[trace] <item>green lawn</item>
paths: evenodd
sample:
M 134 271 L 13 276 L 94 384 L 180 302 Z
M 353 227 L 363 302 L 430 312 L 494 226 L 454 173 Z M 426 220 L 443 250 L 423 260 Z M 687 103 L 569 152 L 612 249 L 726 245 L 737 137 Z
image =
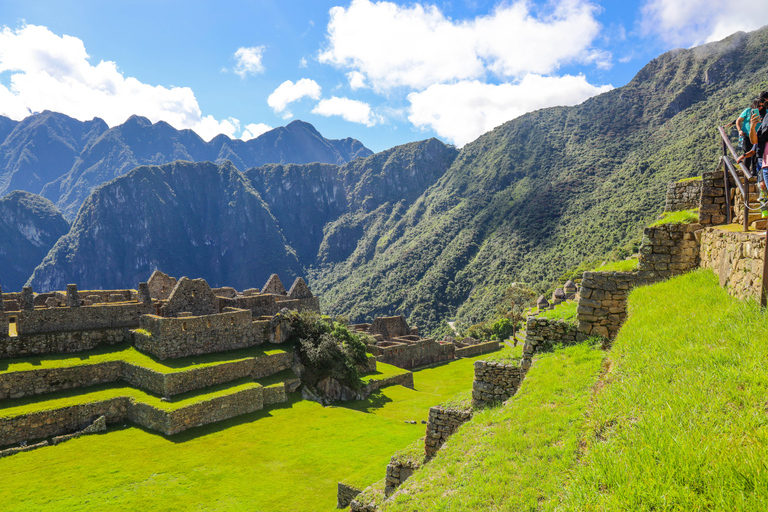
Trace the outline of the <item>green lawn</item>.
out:
M 288 343 L 280 345 L 264 344 L 258 346 L 226 352 L 214 353 L 176 359 L 161 360 L 141 352 L 130 344 L 125 343 L 112 346 L 104 346 L 88 351 L 71 354 L 36 356 L 4 360 L 0 361 L 0 375 L 6 373 L 52 368 L 68 367 L 121 360 L 145 368 L 163 373 L 173 373 L 242 360 L 291 351 L 292 347 Z
M 629 318 L 613 344 L 606 382 L 590 413 L 582 462 L 573 470 L 572 482 L 557 509 L 578 511 L 677 510 L 768 511 L 768 416 L 765 412 L 768 386 L 768 344 L 765 339 L 768 316 L 753 302 L 737 301 L 719 287 L 717 277 L 709 270 L 699 271 L 649 287 L 637 288 L 629 298 Z
M 471 386 L 474 361 L 482 355 L 418 371 L 414 375 L 415 391 L 395 385 L 378 391 L 369 400 L 348 403 L 340 407 L 323 407 L 313 402 L 302 401 L 296 392 L 289 403 L 215 424 L 190 430 L 168 438 L 132 426 L 112 427 L 104 434 L 82 437 L 63 444 L 0 459 L 0 473 L 4 476 L 0 496 L 3 510 L 168 510 L 331 511 L 335 508 L 337 483 L 342 480 L 364 486 L 381 479 L 391 455 L 424 435 L 425 427 L 420 421 L 427 418 L 429 407 Z

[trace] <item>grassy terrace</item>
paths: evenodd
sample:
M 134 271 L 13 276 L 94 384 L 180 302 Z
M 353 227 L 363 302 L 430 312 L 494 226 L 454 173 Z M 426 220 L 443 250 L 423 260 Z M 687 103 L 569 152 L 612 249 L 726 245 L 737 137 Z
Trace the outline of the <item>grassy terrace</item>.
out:
M 166 437 L 132 426 L 112 427 L 104 434 L 83 437 L 60 445 L 0 459 L 0 471 L 4 475 L 0 498 L 3 510 L 102 510 L 106 508 L 129 510 L 176 510 L 335 511 L 337 481 L 345 481 L 365 486 L 381 479 L 391 455 L 424 435 L 424 426 L 420 422 L 427 419 L 429 407 L 471 386 L 474 360 L 484 357 L 477 356 L 414 372 L 415 390 L 394 386 L 384 388 L 365 401 L 351 402 L 342 407 L 323 407 L 313 402 L 303 401 L 294 393 L 288 403 L 275 405 L 265 410 Z
M 768 346 L 764 339 L 768 315 L 753 303 L 739 302 L 721 289 L 711 271 L 700 271 L 633 291 L 629 298 L 630 316 L 607 355 L 583 345 L 538 356 L 518 393 L 507 406 L 483 411 L 453 437 L 437 457 L 403 486 L 395 501 L 386 503 L 384 511 L 568 510 L 579 511 L 676 510 L 768 510 L 768 416 L 766 412 L 766 390 L 768 386 Z
M 59 409 L 70 406 L 102 401 L 119 397 L 128 397 L 162 410 L 169 411 L 181 408 L 196 403 L 207 401 L 217 397 L 232 394 L 242 390 L 260 386 L 251 379 L 246 378 L 189 392 L 175 396 L 171 402 L 164 402 L 157 396 L 132 387 L 118 384 L 111 384 L 94 386 L 72 390 L 67 390 L 34 397 L 0 401 L 0 417 L 7 418 L 47 410 Z
M 59 368 L 101 363 L 119 360 L 162 373 L 168 373 L 181 372 L 220 364 L 233 362 L 291 351 L 292 347 L 288 344 L 279 345 L 265 344 L 259 346 L 232 351 L 175 359 L 161 360 L 139 351 L 129 343 L 100 347 L 93 350 L 71 354 L 36 356 L 14 359 L 8 359 L 0 361 L 0 375 L 7 373 L 52 368 Z

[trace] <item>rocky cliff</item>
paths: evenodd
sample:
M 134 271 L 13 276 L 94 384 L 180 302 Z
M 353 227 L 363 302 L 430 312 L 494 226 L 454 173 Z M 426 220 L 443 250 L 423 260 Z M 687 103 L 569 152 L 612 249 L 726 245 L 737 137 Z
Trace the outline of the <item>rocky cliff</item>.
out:
M 160 166 L 142 166 L 97 188 L 84 203 L 69 233 L 58 241 L 29 279 L 36 291 L 64 289 L 67 283 L 77 283 L 80 288 L 103 289 L 133 287 L 146 280 L 155 268 L 175 276 L 203 277 L 213 286 L 234 286 L 240 289 L 263 286 L 270 274 L 277 273 L 288 284 L 302 272 L 295 252 L 289 247 L 268 207 L 243 175 L 229 162 L 219 165 L 208 162 L 195 163 L 180 161 Z
M 5 292 L 19 291 L 36 266 L 45 256 L 59 238 L 69 231 L 69 225 L 61 214 L 49 200 L 28 192 L 14 191 L 0 199 L 0 272 L 0 286 Z

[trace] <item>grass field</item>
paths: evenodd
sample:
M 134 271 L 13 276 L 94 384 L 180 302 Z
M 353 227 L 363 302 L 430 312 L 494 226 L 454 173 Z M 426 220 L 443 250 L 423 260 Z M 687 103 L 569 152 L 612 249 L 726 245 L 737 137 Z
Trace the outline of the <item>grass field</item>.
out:
M 415 391 L 395 385 L 379 391 L 366 401 L 350 402 L 341 407 L 323 407 L 313 402 L 303 401 L 294 393 L 289 402 L 261 411 L 167 437 L 132 426 L 112 427 L 104 434 L 88 436 L 59 445 L 0 459 L 0 473 L 3 477 L 0 499 L 3 511 L 96 510 L 165 510 L 330 511 L 335 509 L 337 482 L 343 480 L 365 486 L 384 477 L 386 465 L 393 453 L 423 436 L 429 407 L 471 386 L 474 361 L 478 356 L 414 372 Z

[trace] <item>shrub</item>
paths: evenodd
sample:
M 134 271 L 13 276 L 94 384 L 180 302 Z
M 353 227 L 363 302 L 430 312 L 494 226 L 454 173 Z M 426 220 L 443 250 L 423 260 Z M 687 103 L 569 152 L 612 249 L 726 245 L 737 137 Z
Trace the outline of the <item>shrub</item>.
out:
M 305 368 L 301 377 L 304 382 L 313 386 L 326 377 L 332 377 L 344 385 L 357 390 L 362 386 L 357 365 L 366 362 L 366 345 L 364 341 L 365 336 L 351 331 L 343 323 L 326 320 L 310 311 L 292 313 L 290 342 L 294 344 L 295 353 Z

